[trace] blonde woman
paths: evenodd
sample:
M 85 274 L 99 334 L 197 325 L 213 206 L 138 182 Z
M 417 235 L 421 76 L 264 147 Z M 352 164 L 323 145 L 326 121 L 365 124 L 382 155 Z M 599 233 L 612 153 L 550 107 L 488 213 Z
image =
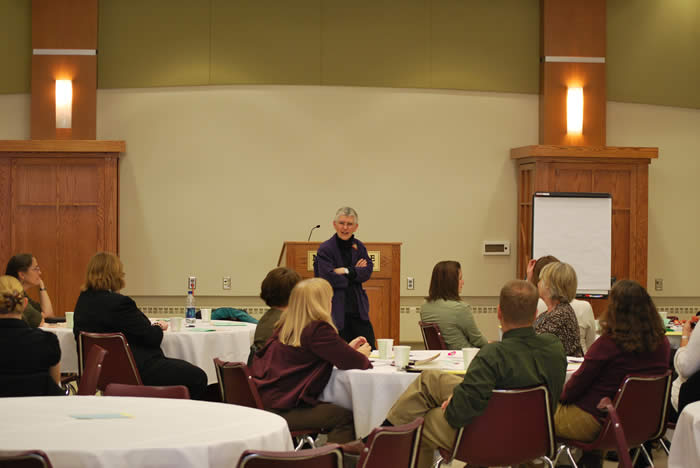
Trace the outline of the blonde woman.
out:
M 539 294 L 547 306 L 547 311 L 541 314 L 536 320 L 534 325 L 536 333 L 551 333 L 558 337 L 563 343 L 566 355 L 579 357 L 583 356 L 579 327 L 576 315 L 570 303 L 575 297 L 577 285 L 577 278 L 574 269 L 568 263 L 554 262 L 545 266 L 540 273 L 538 285 Z
M 22 318 L 22 314 L 27 305 L 27 299 L 24 294 L 24 290 L 20 282 L 12 276 L 0 276 L 0 382 L 0 396 L 24 396 L 57 395 L 64 394 L 59 386 L 60 380 L 60 362 L 61 352 L 56 335 L 36 328 L 31 328 Z
M 128 342 L 144 385 L 160 386 L 179 385 L 187 386 L 192 399 L 202 399 L 205 395 L 207 384 L 207 376 L 203 370 L 187 361 L 165 357 L 161 347 L 163 332 L 168 327 L 167 323 L 156 322 L 154 325 L 140 310 L 131 298 L 118 292 L 125 286 L 123 264 L 117 256 L 106 252 L 101 252 L 94 255 L 88 263 L 85 283 L 74 309 L 74 334 L 77 342 L 81 331 L 101 333 L 122 332 Z
M 330 283 L 320 277 L 300 281 L 292 290 L 287 309 L 282 315 L 273 336 L 255 355 L 252 366 L 252 372 L 265 408 L 279 414 L 287 420 L 290 430 L 305 429 L 324 429 L 329 431 L 328 442 L 344 443 L 355 439 L 352 412 L 335 404 L 319 402 L 318 398 L 329 380 L 334 365 L 340 369 L 367 369 L 372 367 L 368 359 L 371 349 L 365 337 L 358 337 L 347 344 L 340 336 L 331 319 L 331 304 L 333 293 Z

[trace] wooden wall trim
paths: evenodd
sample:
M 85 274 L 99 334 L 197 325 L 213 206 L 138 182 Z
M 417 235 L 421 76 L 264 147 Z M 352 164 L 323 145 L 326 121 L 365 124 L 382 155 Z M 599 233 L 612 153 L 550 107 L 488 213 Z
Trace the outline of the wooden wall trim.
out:
M 511 149 L 511 159 L 519 159 L 537 157 L 599 158 L 634 159 L 654 159 L 658 158 L 658 147 L 620 147 L 598 146 L 574 146 L 552 145 L 531 145 Z
M 0 152 L 27 153 L 34 153 L 39 152 L 44 153 L 122 153 L 126 151 L 125 141 L 121 140 L 0 140 Z M 65 157 L 61 154 L 57 154 L 56 156 Z M 50 157 L 52 155 L 41 155 Z

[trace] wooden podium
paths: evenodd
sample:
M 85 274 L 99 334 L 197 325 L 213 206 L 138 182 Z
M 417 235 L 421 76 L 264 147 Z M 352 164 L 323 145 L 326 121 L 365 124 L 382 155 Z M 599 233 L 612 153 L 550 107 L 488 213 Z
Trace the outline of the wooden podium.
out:
M 362 284 L 368 296 L 370 307 L 369 314 L 374 330 L 376 338 L 392 338 L 395 344 L 399 343 L 400 331 L 400 253 L 401 243 L 384 243 L 370 242 L 364 244 L 373 260 L 374 264 L 374 270 L 369 281 Z M 278 266 L 285 266 L 296 271 L 304 278 L 314 277 L 313 266 L 313 259 L 321 242 L 299 242 L 287 241 L 283 245 L 278 262 Z

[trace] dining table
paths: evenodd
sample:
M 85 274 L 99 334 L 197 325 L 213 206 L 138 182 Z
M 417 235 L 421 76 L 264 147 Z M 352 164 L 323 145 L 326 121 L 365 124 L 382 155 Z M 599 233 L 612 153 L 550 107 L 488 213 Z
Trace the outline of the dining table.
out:
M 214 320 L 207 322 L 198 319 L 194 327 L 184 327 L 179 331 L 172 331 L 170 327 L 164 332 L 161 347 L 166 357 L 181 359 L 191 363 L 203 369 L 207 375 L 209 385 L 217 382 L 216 370 L 213 361 L 215 357 L 232 362 L 247 362 L 248 357 L 255 333 L 256 325 L 251 323 L 222 320 Z M 50 326 L 45 326 L 41 329 L 57 334 L 61 350 L 61 358 L 60 365 L 62 373 L 78 373 L 78 358 L 76 344 L 72 328 L 68 328 L 63 324 L 57 324 Z M 168 319 L 152 319 L 157 320 L 168 321 Z
M 700 402 L 695 402 L 685 406 L 678 418 L 671 442 L 671 448 L 668 460 L 668 468 L 679 468 L 700 467 Z
M 181 468 L 234 467 L 245 450 L 261 450 L 288 451 L 294 449 L 286 421 L 276 414 L 256 409 L 227 404 L 180 399 L 90 396 L 0 398 L 0 452 L 39 449 L 47 454 L 54 468 L 163 468 L 176 466 Z
M 353 411 L 354 424 L 357 437 L 364 437 L 383 422 L 390 409 L 399 397 L 417 377 L 422 370 L 436 370 L 465 376 L 464 361 L 461 351 L 433 350 L 411 350 L 409 360 L 414 361 L 422 361 L 437 356 L 434 360 L 426 364 L 414 366 L 407 371 L 396 369 L 392 358 L 386 359 L 379 359 L 375 351 L 370 357 L 373 369 L 361 370 L 357 369 L 345 370 L 334 368 L 328 383 L 321 394 L 318 400 L 335 404 Z M 568 358 L 566 380 L 580 367 L 583 358 Z

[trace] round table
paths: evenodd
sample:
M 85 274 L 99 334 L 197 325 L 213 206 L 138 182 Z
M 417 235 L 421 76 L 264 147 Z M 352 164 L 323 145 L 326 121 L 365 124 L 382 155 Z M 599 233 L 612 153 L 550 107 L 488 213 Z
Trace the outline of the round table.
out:
M 696 467 L 700 466 L 700 402 L 696 402 L 687 405 L 680 414 L 673 435 L 668 463 L 668 468 L 681 468 Z
M 420 373 L 399 371 L 392 365 L 392 360 L 381 360 L 371 357 L 373 369 L 363 370 L 340 370 L 334 367 L 329 381 L 318 400 L 336 404 L 353 411 L 355 429 L 357 437 L 364 437 L 383 422 L 394 403 Z M 440 370 L 464 375 L 462 351 L 415 350 L 410 353 L 410 360 L 419 360 L 426 359 L 440 352 L 440 357 L 420 368 Z M 567 381 L 580 366 L 579 362 L 570 362 L 567 367 L 566 377 Z
M 3 416 L 0 428 L 0 450 L 40 449 L 46 452 L 55 468 L 68 467 L 112 468 L 131 467 L 234 467 L 245 449 L 266 450 L 293 450 L 291 437 L 285 420 L 272 413 L 250 408 L 220 403 L 170 399 L 121 397 L 74 396 L 70 397 L 29 397 L 0 399 L 0 412 Z
M 212 358 L 218 357 L 226 361 L 241 362 L 246 363 L 254 336 L 256 325 L 251 323 L 215 320 L 207 324 L 198 319 L 195 328 L 187 328 L 183 327 L 182 331 L 174 332 L 169 329 L 164 332 L 161 347 L 166 357 L 182 359 L 200 367 L 206 372 L 209 384 L 217 382 L 216 373 Z M 78 362 L 76 345 L 72 329 L 61 326 L 42 327 L 42 329 L 57 334 L 61 350 L 61 372 L 78 373 Z

